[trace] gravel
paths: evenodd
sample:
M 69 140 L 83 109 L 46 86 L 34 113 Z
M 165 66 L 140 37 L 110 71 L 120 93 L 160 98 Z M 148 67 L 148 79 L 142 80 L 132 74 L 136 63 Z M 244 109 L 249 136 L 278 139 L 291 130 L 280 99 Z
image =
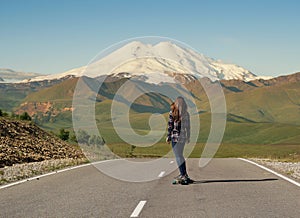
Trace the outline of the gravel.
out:
M 258 163 L 270 168 L 271 168 L 280 173 L 286 174 L 287 175 L 295 179 L 300 180 L 300 162 L 284 162 L 275 160 L 267 159 L 258 159 L 254 158 L 256 159 L 251 159 Z
M 3 168 L 0 168 L 0 185 L 2 185 L 20 180 L 43 174 L 54 171 L 71 166 L 73 166 L 81 164 L 87 162 L 87 160 L 83 158 L 81 159 L 66 158 L 64 159 L 57 159 L 47 160 L 39 162 L 35 162 L 19 164 L 15 164 L 11 166 L 7 166 Z

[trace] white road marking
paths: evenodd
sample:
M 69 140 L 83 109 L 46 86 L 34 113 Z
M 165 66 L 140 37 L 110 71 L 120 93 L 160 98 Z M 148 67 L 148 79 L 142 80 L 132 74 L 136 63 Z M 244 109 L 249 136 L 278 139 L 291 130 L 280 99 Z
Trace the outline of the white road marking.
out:
M 163 171 L 157 176 L 161 178 L 161 176 L 162 178 L 165 173 L 165 171 Z
M 53 172 L 51 172 L 44 174 L 29 178 L 15 182 L 7 184 L 7 185 L 0 186 L 0 189 L 8 188 L 9 187 L 24 183 L 24 182 L 31 181 L 37 179 L 59 173 L 75 169 L 91 165 L 90 162 L 89 164 L 85 164 L 81 165 L 68 168 L 60 170 Z
M 175 161 L 170 161 L 170 164 L 173 164 L 174 162 Z
M 92 165 L 106 162 L 118 160 L 123 160 L 121 159 L 113 159 L 109 160 L 105 160 L 91 163 L 75 166 L 63 169 L 57 171 L 51 172 L 44 174 L 29 178 L 15 182 L 11 183 L 1 186 L 0 185 L 0 190 L 6 188 L 20 184 L 25 183 L 23 182 L 31 181 L 37 179 L 37 180 L 43 177 L 49 176 L 55 174 L 60 173 L 71 170 L 75 169 Z
M 272 170 L 266 167 L 261 165 L 249 160 L 242 158 L 237 158 L 239 159 L 252 164 L 257 166 L 277 176 L 299 187 L 300 187 L 300 183 L 297 182 L 287 177 Z
M 130 217 L 138 217 L 143 208 L 146 203 L 146 201 L 140 201 L 138 205 L 137 205 L 135 209 L 132 213 Z

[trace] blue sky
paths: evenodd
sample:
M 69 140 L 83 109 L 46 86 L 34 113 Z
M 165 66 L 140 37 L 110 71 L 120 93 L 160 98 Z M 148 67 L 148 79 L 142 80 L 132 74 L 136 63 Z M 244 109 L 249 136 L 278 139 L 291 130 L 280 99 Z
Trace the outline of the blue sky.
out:
M 239 65 L 248 69 L 258 75 L 269 75 L 274 76 L 288 74 L 300 71 L 300 3 L 296 1 L 278 1 L 256 0 L 234 1 L 229 0 L 219 1 L 182 1 L 171 0 L 159 1 L 111 0 L 107 1 L 51 0 L 28 0 L 24 1 L 8 0 L 0 0 L 0 68 L 11 68 L 16 70 L 43 73 L 47 74 L 58 73 L 77 67 L 85 65 L 102 50 L 119 41 L 134 37 L 153 35 L 169 37 L 186 43 L 199 52 L 210 57 Z

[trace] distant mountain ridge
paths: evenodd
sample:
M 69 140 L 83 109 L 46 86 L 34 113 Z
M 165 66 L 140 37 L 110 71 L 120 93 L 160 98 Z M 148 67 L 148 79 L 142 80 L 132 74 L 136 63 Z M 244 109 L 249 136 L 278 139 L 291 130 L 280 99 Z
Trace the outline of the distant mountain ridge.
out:
M 18 82 L 27 79 L 33 78 L 41 75 L 42 74 L 29 72 L 24 72 L 16 71 L 11 69 L 5 68 L 0 68 L 0 81 L 3 82 L 9 83 L 14 82 Z
M 116 75 L 120 76 L 120 73 L 126 73 L 127 78 L 130 77 L 138 77 L 143 76 L 144 81 L 148 82 L 157 83 L 157 80 L 162 80 L 167 79 L 169 83 L 171 79 L 163 75 L 173 73 L 191 75 L 197 78 L 207 77 L 213 80 L 227 80 L 236 79 L 246 81 L 254 80 L 261 78 L 248 70 L 235 64 L 226 63 L 220 60 L 215 60 L 198 53 L 188 48 L 184 48 L 174 43 L 166 41 L 155 44 L 147 44 L 137 41 L 133 41 L 112 52 L 106 56 L 99 59 L 93 62 L 88 66 L 73 69 L 60 74 L 41 76 L 22 81 L 25 82 L 58 79 L 70 75 L 77 77 L 83 76 L 96 77 L 106 75 Z M 271 77 L 261 77 L 268 80 Z
M 246 82 L 245 81 L 235 80 L 222 80 L 220 81 L 223 87 L 225 88 L 225 93 L 227 89 L 231 92 L 240 92 L 250 90 L 261 87 L 277 86 L 290 84 L 300 82 L 300 72 L 292 74 L 276 77 L 266 80 L 262 79 L 258 79 Z
M 230 137 L 224 140 L 231 143 L 237 142 L 250 143 L 298 143 L 300 132 L 300 73 L 264 79 L 234 64 L 228 64 L 208 58 L 202 55 L 168 42 L 151 45 L 133 41 L 90 65 L 68 71 L 61 74 L 35 77 L 19 83 L 0 83 L 0 109 L 7 111 L 13 111 L 18 114 L 27 111 L 36 123 L 46 129 L 51 130 L 58 128 L 72 128 L 72 111 L 77 110 L 72 104 L 74 91 L 79 78 L 89 87 L 88 95 L 93 96 L 89 99 L 95 99 L 96 119 L 99 124 L 110 122 L 110 108 L 117 90 L 128 80 L 130 84 L 125 94 L 129 95 L 136 92 L 141 87 L 151 87 L 151 90 L 157 90 L 164 87 L 173 92 L 178 88 L 178 82 L 184 85 L 193 97 L 196 103 L 201 122 L 209 128 L 210 116 L 210 103 L 200 82 L 215 83 L 215 77 L 219 80 L 225 94 L 227 110 L 227 120 L 229 124 Z M 158 113 L 166 114 L 169 110 L 170 98 L 155 92 L 141 95 L 132 105 L 131 110 L 133 114 L 133 126 L 145 128 L 139 130 L 144 132 L 148 124 L 143 123 L 147 114 Z M 253 136 L 247 136 L 250 126 Z M 162 57 L 170 55 L 174 61 Z M 116 135 L 110 135 L 111 139 L 115 139 Z M 117 103 L 124 104 L 120 98 Z M 238 138 L 242 134 L 245 138 Z M 111 134 L 112 130 L 106 130 Z
M 259 79 L 250 81 L 234 80 L 220 80 L 225 95 L 227 108 L 228 131 L 230 132 L 230 137 L 224 140 L 231 143 L 239 142 L 248 143 L 267 143 L 271 142 L 298 143 L 300 132 L 300 73 L 295 73 L 290 75 L 277 77 L 270 80 Z M 72 76 L 68 76 L 61 79 L 55 80 L 45 80 L 38 82 L 22 83 L 0 84 L 1 109 L 5 111 L 13 111 L 18 114 L 22 113 L 25 111 L 29 113 L 37 124 L 47 130 L 53 130 L 59 128 L 72 128 L 72 110 L 77 109 L 72 106 L 73 93 L 79 78 Z M 83 81 L 87 84 L 90 89 L 90 94 L 94 95 L 97 94 L 96 103 L 96 118 L 97 122 L 109 122 L 111 104 L 116 92 L 125 82 L 130 81 L 131 85 L 127 91 L 129 95 L 140 87 L 149 86 L 154 90 L 162 86 L 166 86 L 176 92 L 177 84 L 162 84 L 148 83 L 142 80 L 130 80 L 125 73 L 118 76 L 114 75 L 107 76 L 99 91 L 99 83 L 103 78 L 99 76 L 99 80 L 88 77 L 82 77 Z M 166 113 L 169 109 L 170 99 L 157 93 L 150 93 L 139 97 L 132 105 L 134 126 L 138 127 L 147 125 L 141 124 L 145 119 L 146 114 L 159 113 Z M 209 129 L 210 111 L 210 103 L 198 79 L 191 75 L 187 77 L 180 77 L 185 86 L 191 93 L 198 107 L 201 119 L 201 123 Z M 250 126 L 253 137 L 247 136 Z M 248 142 L 238 136 L 241 134 L 247 138 Z M 200 78 L 207 82 L 215 83 L 206 78 Z M 111 136 L 111 140 L 114 140 L 116 136 Z M 258 127 L 257 134 L 254 130 Z M 263 141 L 258 141 L 262 137 Z M 202 136 L 201 140 L 205 140 Z M 258 137 L 256 141 L 256 134 Z
M 300 96 L 300 73 L 278 77 L 271 80 L 264 80 L 260 79 L 246 82 L 239 80 L 220 80 L 226 98 L 228 113 L 235 117 L 239 117 L 245 120 L 256 122 L 275 122 L 300 123 L 300 119 L 293 117 L 299 115 Z M 26 97 L 21 105 L 17 108 L 16 112 L 21 113 L 25 111 L 29 112 L 32 117 L 38 112 L 39 116 L 46 115 L 52 117 L 58 116 L 61 113 L 68 113 L 73 110 L 72 103 L 73 93 L 77 83 L 78 78 L 73 77 L 36 92 L 33 92 Z M 127 78 L 117 78 L 112 75 L 106 78 L 102 86 L 101 90 L 97 90 L 99 87 L 99 82 L 92 78 L 86 77 L 85 81 L 91 89 L 91 93 L 98 93 L 97 101 L 101 102 L 109 99 L 112 100 L 116 92 L 121 85 L 129 79 Z M 200 107 L 204 111 L 210 111 L 209 103 L 204 90 L 198 80 L 190 78 L 184 81 L 188 89 L 199 102 Z M 146 96 L 139 100 L 139 112 L 147 112 L 155 111 L 155 108 L 161 112 L 169 110 L 168 103 L 162 97 L 155 97 L 156 100 L 150 100 L 151 96 Z M 154 91 L 157 84 L 148 84 L 144 81 L 140 81 L 142 86 L 144 82 L 148 86 L 152 86 Z M 133 81 L 131 87 L 132 90 L 128 90 L 129 94 L 138 84 Z M 168 87 L 171 89 L 176 89 L 171 83 Z M 292 115 L 286 116 L 280 116 L 286 112 Z M 160 102 L 165 102 L 163 107 Z M 285 105 L 281 106 L 280 102 Z

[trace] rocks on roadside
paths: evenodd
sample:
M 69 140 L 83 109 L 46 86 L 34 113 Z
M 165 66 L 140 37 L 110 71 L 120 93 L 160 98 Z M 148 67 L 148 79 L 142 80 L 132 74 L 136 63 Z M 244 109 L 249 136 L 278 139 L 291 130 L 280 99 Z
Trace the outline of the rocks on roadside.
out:
M 254 158 L 256 159 L 251 159 L 258 163 L 264 165 L 273 169 L 279 172 L 287 175 L 298 180 L 300 180 L 300 162 L 284 162 L 275 160 L 267 159 L 262 159 Z
M 85 158 L 81 159 L 65 158 L 67 159 L 61 159 L 47 160 L 40 162 L 36 162 L 19 164 L 15 164 L 12 166 L 7 166 L 3 168 L 0 168 L 0 185 L 3 185 L 7 183 L 14 182 L 19 180 L 28 178 L 46 173 L 51 172 L 67 167 L 73 166 L 87 162 Z
M 11 166 L 14 164 L 19 164 L 33 162 L 39 162 L 47 160 L 60 159 L 72 158 L 73 159 L 80 159 L 85 158 L 79 147 L 74 146 L 69 144 L 50 134 L 41 129 L 34 124 L 30 122 L 26 122 L 14 120 L 10 120 L 2 118 L 0 118 L 0 168 L 7 166 Z

